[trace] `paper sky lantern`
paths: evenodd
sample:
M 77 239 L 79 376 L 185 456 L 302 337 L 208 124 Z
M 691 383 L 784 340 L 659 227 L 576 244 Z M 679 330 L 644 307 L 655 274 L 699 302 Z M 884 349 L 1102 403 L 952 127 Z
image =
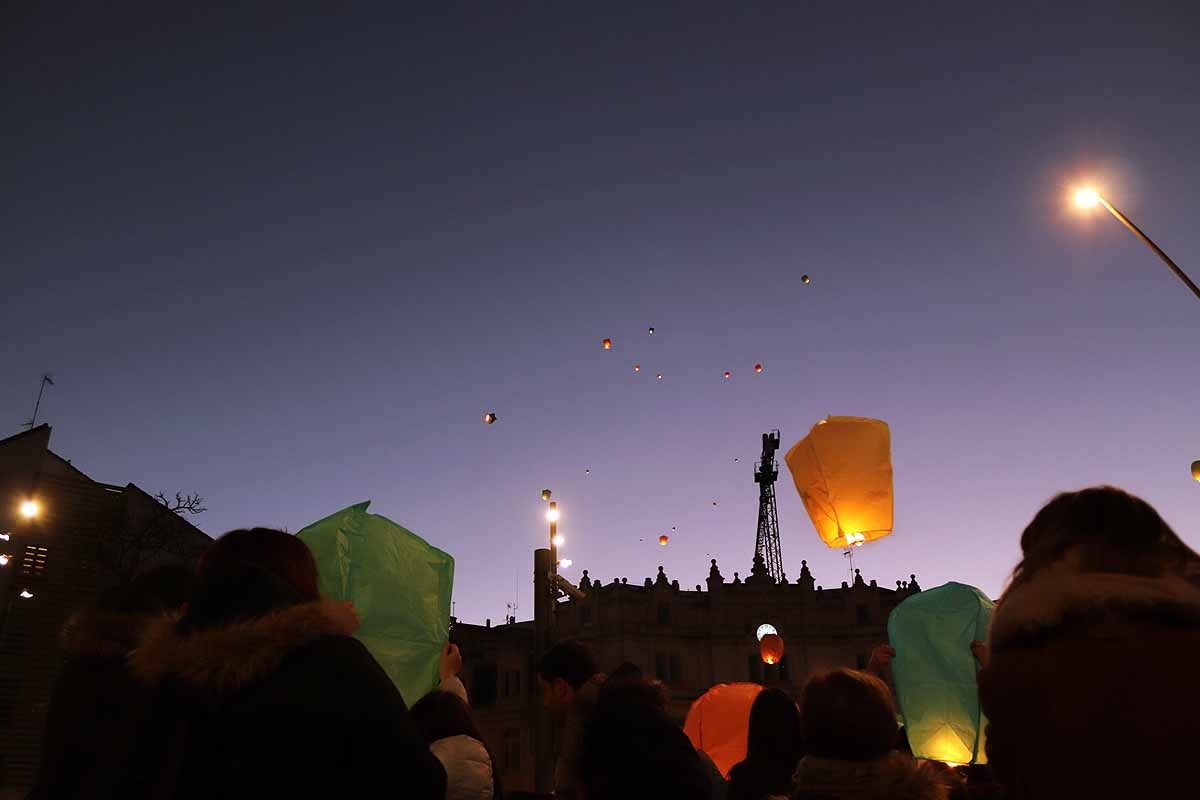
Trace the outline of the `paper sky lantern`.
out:
M 669 543 L 669 538 L 666 534 L 658 536 L 658 542 L 660 546 L 665 546 Z
M 805 274 L 804 276 L 803 274 L 801 279 L 803 284 L 807 285 L 809 284 L 811 279 L 809 275 Z
M 656 379 L 661 381 L 663 378 L 663 374 L 661 373 L 659 373 L 656 375 Z
M 489 425 L 494 423 L 497 419 L 497 415 L 493 412 L 488 412 L 483 415 L 483 421 Z
M 609 338 L 604 338 L 602 341 L 602 346 L 604 350 L 611 350 L 612 344 L 612 340 Z
M 798 491 L 820 538 L 831 548 L 844 548 L 876 540 L 891 533 L 893 525 L 893 476 L 890 458 L 890 434 L 887 424 L 881 420 L 853 417 L 831 417 L 817 423 L 808 434 L 787 452 L 786 461 Z
M 728 380 L 729 379 L 731 378 L 731 371 L 725 371 L 724 374 L 724 378 Z
M 640 364 L 636 364 L 632 367 L 635 373 L 639 373 L 640 371 Z
M 1191 474 L 1194 480 L 1200 481 L 1200 460 L 1192 462 L 1191 467 Z
M 782 659 L 784 651 L 784 643 L 782 638 L 776 633 L 765 633 L 760 640 L 760 654 L 764 663 L 770 665 L 778 664 Z
M 345 509 L 302 529 L 296 536 L 310 548 L 317 563 L 320 593 L 332 599 L 352 602 L 362 625 L 355 634 L 380 664 L 410 706 L 437 685 L 439 658 L 448 637 L 455 559 L 387 518 L 367 513 L 369 501 Z
M 732 767 L 746 758 L 749 714 L 754 701 L 763 687 L 753 683 L 717 684 L 698 698 L 689 709 L 683 730 L 695 748 L 704 751 L 713 761 L 722 774 L 727 777 Z
M 655 328 L 651 325 L 648 329 L 648 334 L 652 336 L 655 332 Z
M 761 373 L 763 370 L 763 365 L 760 363 L 756 363 L 754 367 L 755 374 L 756 373 Z
M 984 732 L 986 725 L 979 702 L 976 675 L 978 666 L 970 647 L 972 641 L 985 641 L 994 604 L 979 590 L 967 585 L 951 582 L 910 596 L 892 611 L 887 625 L 889 640 L 896 653 L 891 663 L 897 698 L 914 756 L 957 764 L 986 763 Z

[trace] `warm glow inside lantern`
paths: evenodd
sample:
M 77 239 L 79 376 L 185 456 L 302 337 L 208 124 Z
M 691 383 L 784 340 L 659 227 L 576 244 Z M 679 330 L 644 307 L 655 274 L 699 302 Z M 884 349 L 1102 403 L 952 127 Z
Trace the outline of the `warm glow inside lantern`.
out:
M 785 459 L 799 493 L 820 538 L 831 548 L 846 548 L 879 539 L 891 533 L 893 525 L 893 475 L 890 457 L 890 434 L 887 424 L 881 420 L 853 417 L 830 417 L 816 424 L 809 433 L 788 451 Z
M 778 664 L 782 659 L 784 651 L 784 643 L 782 638 L 776 633 L 766 633 L 760 640 L 760 654 L 764 663 L 770 665 Z
M 666 535 L 660 535 L 658 538 L 658 542 L 660 546 L 666 546 L 669 541 L 669 537 Z
M 604 338 L 602 341 L 602 345 L 604 350 L 611 350 L 612 344 L 612 340 L 609 338 Z
M 692 704 L 685 721 L 684 731 L 695 748 L 704 752 L 709 756 L 723 775 L 727 777 L 732 767 L 745 758 L 747 749 L 749 713 L 755 699 L 764 687 L 754 683 L 716 684 Z
M 889 642 L 896 651 L 891 663 L 898 703 L 914 756 L 956 764 L 986 763 L 984 732 L 987 724 L 980 707 L 976 677 L 978 665 L 970 649 L 972 641 L 985 641 L 994 604 L 979 589 L 954 582 L 914 594 L 898 605 L 890 615 L 888 623 Z

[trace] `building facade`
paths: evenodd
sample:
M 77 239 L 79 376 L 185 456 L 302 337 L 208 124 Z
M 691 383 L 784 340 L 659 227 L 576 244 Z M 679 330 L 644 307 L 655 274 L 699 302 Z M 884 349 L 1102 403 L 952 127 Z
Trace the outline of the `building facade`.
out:
M 886 622 L 893 607 L 919 589 L 915 576 L 888 589 L 863 580 L 856 569 L 855 580 L 828 590 L 817 584 L 804 561 L 796 583 L 775 582 L 757 557 L 748 579 L 727 581 L 713 560 L 705 585 L 685 590 L 660 567 L 656 576 L 638 584 L 593 581 L 585 569 L 579 588 L 583 596 L 556 603 L 552 628 L 557 639 L 574 638 L 590 645 L 603 672 L 629 661 L 638 666 L 647 677 L 657 677 L 668 689 L 671 715 L 681 723 L 693 701 L 715 684 L 750 681 L 798 693 L 808 674 L 837 667 L 865 667 L 872 648 L 887 641 Z M 509 621 L 499 627 L 453 624 L 452 637 L 464 654 L 464 676 L 480 726 L 497 761 L 506 789 L 533 791 L 536 773 L 534 732 L 541 701 L 533 654 L 536 646 L 534 623 Z M 772 624 L 785 641 L 785 654 L 780 664 L 769 666 L 762 663 L 756 632 L 761 624 Z
M 70 613 L 94 599 L 99 591 L 120 583 L 132 558 L 141 570 L 160 562 L 192 560 L 212 539 L 177 515 L 163 512 L 163 505 L 133 484 L 118 486 L 97 482 L 49 449 L 51 427 L 44 425 L 0 441 L 0 772 L 0 796 L 17 796 L 30 785 L 38 762 L 47 704 L 62 661 L 59 635 Z

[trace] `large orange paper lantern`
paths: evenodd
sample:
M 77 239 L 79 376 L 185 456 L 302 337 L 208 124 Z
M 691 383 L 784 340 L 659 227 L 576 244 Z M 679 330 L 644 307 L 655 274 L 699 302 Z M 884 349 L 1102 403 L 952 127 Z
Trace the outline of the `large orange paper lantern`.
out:
M 784 643 L 782 638 L 776 633 L 767 633 L 760 639 L 760 654 L 764 663 L 770 665 L 778 664 L 782 659 L 784 651 Z
M 890 458 L 890 432 L 886 423 L 876 419 L 852 417 L 830 417 L 817 423 L 808 434 L 789 450 L 785 459 L 799 493 L 820 538 L 831 548 L 844 548 L 876 540 L 891 533 L 893 526 L 893 473 Z
M 763 687 L 753 683 L 716 684 L 692 704 L 685 721 L 684 731 L 696 749 L 704 751 L 713 761 L 723 776 L 728 777 L 731 768 L 746 758 L 749 717 L 751 706 Z

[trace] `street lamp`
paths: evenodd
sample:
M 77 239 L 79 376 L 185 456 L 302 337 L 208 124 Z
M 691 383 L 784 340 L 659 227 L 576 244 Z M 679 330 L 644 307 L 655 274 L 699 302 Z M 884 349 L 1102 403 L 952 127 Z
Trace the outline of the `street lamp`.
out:
M 1096 190 L 1090 187 L 1085 187 L 1078 190 L 1074 196 L 1074 201 L 1077 206 L 1083 209 L 1091 209 L 1098 205 L 1102 205 L 1116 218 L 1157 254 L 1200 300 L 1200 288 L 1153 241 L 1127 217 L 1110 203 Z
M 32 519 L 38 516 L 40 512 L 40 507 L 37 501 L 32 499 L 27 499 L 20 504 L 20 514 L 26 519 Z

